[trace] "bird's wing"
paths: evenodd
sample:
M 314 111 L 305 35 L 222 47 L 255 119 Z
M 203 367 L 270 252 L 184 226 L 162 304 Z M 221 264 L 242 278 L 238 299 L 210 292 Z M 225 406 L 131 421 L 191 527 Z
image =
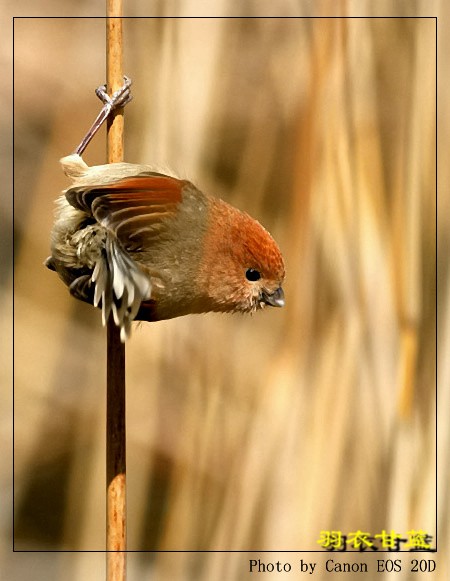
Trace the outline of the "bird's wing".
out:
M 72 206 L 85 212 L 96 222 L 105 228 L 106 236 L 104 251 L 94 267 L 91 277 L 91 282 L 95 287 L 93 303 L 97 307 L 101 302 L 104 325 L 112 309 L 116 324 L 121 327 L 122 341 L 129 335 L 131 322 L 136 316 L 142 301 L 148 300 L 151 295 L 151 283 L 148 277 L 130 255 L 130 251 L 137 251 L 150 245 L 152 237 L 159 236 L 164 227 L 165 219 L 175 214 L 178 205 L 182 200 L 182 190 L 186 182 L 169 176 L 149 172 L 125 178 L 103 185 L 75 186 L 68 189 L 65 194 L 68 201 Z
M 66 192 L 66 198 L 72 206 L 81 210 L 92 216 L 100 224 L 116 236 L 126 250 L 136 250 L 138 245 L 145 245 L 161 226 L 165 219 L 176 211 L 177 205 L 182 201 L 182 189 L 187 182 L 161 174 L 147 173 L 121 179 L 112 183 L 99 186 L 95 185 L 69 188 Z

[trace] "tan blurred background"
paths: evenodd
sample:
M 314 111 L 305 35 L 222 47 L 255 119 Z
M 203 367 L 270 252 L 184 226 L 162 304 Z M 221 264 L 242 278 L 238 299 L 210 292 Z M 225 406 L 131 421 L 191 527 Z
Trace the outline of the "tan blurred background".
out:
M 165 165 L 258 218 L 278 240 L 287 261 L 286 307 L 249 317 L 210 315 L 189 317 L 136 327 L 127 348 L 128 544 L 130 550 L 317 550 L 321 530 L 382 532 L 422 529 L 435 536 L 438 511 L 439 553 L 449 551 L 448 511 L 450 338 L 448 193 L 449 163 L 441 153 L 439 234 L 440 254 L 436 257 L 436 77 L 436 24 L 434 19 L 162 19 L 130 19 L 125 22 L 125 71 L 133 80 L 134 101 L 126 109 L 125 161 Z M 74 149 L 100 107 L 92 90 L 105 79 L 104 20 L 84 18 L 15 20 L 14 227 L 15 365 L 15 549 L 99 551 L 104 550 L 105 336 L 99 311 L 73 300 L 55 274 L 45 269 L 55 199 L 68 183 L 57 160 Z M 250 4 L 238 13 L 231 1 L 216 1 L 213 12 L 200 2 L 146 3 L 126 0 L 126 15 L 368 15 L 447 16 L 440 1 L 280 2 L 276 13 L 270 3 Z M 129 554 L 129 579 L 234 581 L 248 578 L 248 558 L 296 563 L 301 558 L 322 563 L 329 554 L 163 553 Z M 83 580 L 104 579 L 103 553 L 11 553 L 11 484 L 6 472 L 2 479 L 1 553 L 8 579 Z M 6 339 L 10 337 L 12 273 L 10 246 L 3 244 L 1 302 Z M 439 137 L 442 152 L 449 148 L 449 76 L 440 75 Z M 440 385 L 439 422 L 440 496 L 435 506 L 436 407 L 435 388 L 437 369 Z M 74 14 L 72 2 L 42 3 L 42 12 L 30 3 L 27 15 Z M 10 394 L 3 392 L 2 447 L 11 448 Z M 105 162 L 104 132 L 88 148 L 85 159 L 90 165 Z M 103 15 L 103 4 L 82 1 L 76 9 L 79 16 Z M 10 231 L 10 197 L 2 196 L 2 232 Z M 436 280 L 439 284 L 439 357 L 436 369 Z M 438 63 L 448 62 L 449 42 L 440 35 Z M 376 561 L 373 554 L 330 555 L 336 559 Z M 442 558 L 434 578 L 448 579 L 448 565 Z M 409 579 L 410 555 L 404 552 L 401 579 Z M 10 365 L 6 356 L 1 378 L 10 389 Z M 367 579 L 383 578 L 372 565 Z M 1 60 L 11 57 L 5 42 Z

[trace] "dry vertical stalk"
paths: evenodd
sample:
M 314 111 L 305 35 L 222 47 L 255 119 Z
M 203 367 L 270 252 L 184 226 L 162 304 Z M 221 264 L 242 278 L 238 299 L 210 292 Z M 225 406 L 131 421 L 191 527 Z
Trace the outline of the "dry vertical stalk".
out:
M 120 341 L 120 329 L 115 325 L 111 314 L 108 321 L 107 334 L 107 453 L 107 581 L 120 581 L 126 579 L 126 434 L 125 409 L 125 345 Z M 123 52 L 122 17 L 123 11 L 122 0 L 107 0 L 107 17 L 106 21 L 107 41 L 107 85 L 109 96 L 123 85 Z M 108 118 L 107 140 L 108 164 L 123 161 L 123 109 L 119 109 L 114 115 Z

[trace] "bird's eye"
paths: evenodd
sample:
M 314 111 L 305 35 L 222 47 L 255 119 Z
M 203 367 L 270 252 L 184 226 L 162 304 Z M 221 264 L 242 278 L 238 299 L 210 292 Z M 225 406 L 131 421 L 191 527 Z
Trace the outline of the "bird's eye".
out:
M 246 277 L 248 281 L 254 282 L 258 281 L 261 277 L 261 275 L 259 271 L 251 268 L 246 270 Z

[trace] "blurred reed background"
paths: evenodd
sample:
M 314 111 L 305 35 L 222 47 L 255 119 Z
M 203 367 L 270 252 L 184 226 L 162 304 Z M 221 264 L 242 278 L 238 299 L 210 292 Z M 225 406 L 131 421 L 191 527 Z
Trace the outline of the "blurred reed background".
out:
M 429 19 L 222 19 L 134 19 L 125 21 L 125 71 L 133 80 L 134 102 L 126 108 L 126 161 L 165 165 L 258 218 L 278 240 L 287 260 L 286 307 L 249 317 L 210 315 L 188 317 L 135 328 L 127 349 L 128 495 L 129 550 L 317 550 L 321 530 L 368 531 L 422 529 L 435 536 L 436 223 L 435 20 Z M 67 184 L 57 160 L 75 147 L 100 107 L 92 90 L 104 80 L 104 23 L 101 19 L 17 19 L 15 32 L 15 549 L 103 551 L 105 512 L 105 336 L 98 311 L 72 299 L 55 274 L 45 269 L 55 199 Z M 129 579 L 234 581 L 248 578 L 248 558 L 324 561 L 328 554 L 162 553 L 129 554 Z M 441 191 L 439 297 L 440 462 L 439 549 L 449 553 L 448 438 L 450 321 L 448 252 L 448 196 Z M 17 553 L 7 561 L 8 579 L 35 579 L 95 580 L 104 578 L 104 554 L 82 553 Z M 386 1 L 365 3 L 366 15 L 435 15 L 444 9 L 439 1 L 409 3 Z M 281 14 L 329 15 L 329 1 L 280 6 Z M 84 159 L 91 164 L 105 162 L 104 133 L 90 146 Z M 449 146 L 448 104 L 439 110 L 442 144 Z M 154 14 L 192 14 L 194 2 L 181 2 Z M 1 303 L 10 304 L 12 269 L 3 284 Z M 126 0 L 126 15 L 143 14 L 142 2 Z M 233 14 L 231 3 L 223 0 L 214 7 L 219 15 Z M 3 518 L 2 547 L 9 546 L 10 520 Z M 356 14 L 353 3 L 341 2 L 340 14 Z M 440 93 L 448 103 L 449 81 L 442 76 Z M 433 578 L 449 578 L 444 559 Z M 448 186 L 449 164 L 444 161 L 440 178 Z M 90 3 L 81 3 L 77 14 L 92 14 Z M 395 578 L 409 579 L 408 566 Z M 448 39 L 438 49 L 448 55 Z M 381 579 L 374 569 L 365 579 Z M 374 562 L 376 554 L 364 554 L 365 561 Z

